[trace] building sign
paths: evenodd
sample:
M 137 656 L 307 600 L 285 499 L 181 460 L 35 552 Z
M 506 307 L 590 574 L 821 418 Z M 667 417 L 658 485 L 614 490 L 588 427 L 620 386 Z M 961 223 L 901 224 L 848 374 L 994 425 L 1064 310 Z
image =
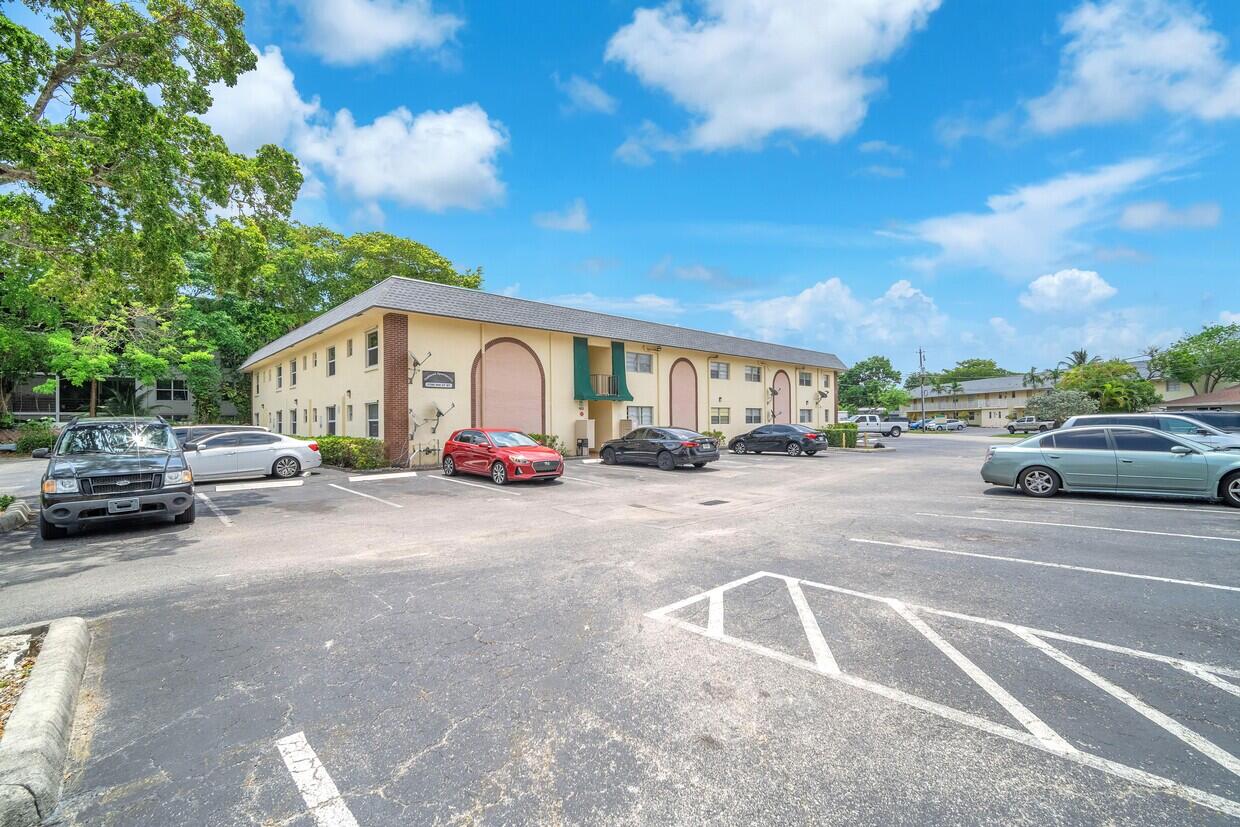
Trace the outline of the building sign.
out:
M 424 371 L 422 385 L 425 388 L 448 389 L 455 389 L 455 373 L 448 371 Z

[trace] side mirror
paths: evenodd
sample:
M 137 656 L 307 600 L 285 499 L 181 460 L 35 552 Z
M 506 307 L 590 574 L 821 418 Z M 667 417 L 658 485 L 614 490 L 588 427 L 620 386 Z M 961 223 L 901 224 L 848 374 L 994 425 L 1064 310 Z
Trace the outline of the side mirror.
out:
M 183 451 L 196 451 L 200 450 L 200 446 L 196 443 L 190 442 L 186 442 L 182 447 Z
M 50 450 L 44 447 L 34 449 L 31 454 L 32 458 L 47 458 L 50 454 Z
M 1194 453 L 1191 449 L 1185 446 L 1179 445 L 1175 445 L 1170 449 L 1171 453 L 1178 455 L 1185 455 L 1189 454 Z

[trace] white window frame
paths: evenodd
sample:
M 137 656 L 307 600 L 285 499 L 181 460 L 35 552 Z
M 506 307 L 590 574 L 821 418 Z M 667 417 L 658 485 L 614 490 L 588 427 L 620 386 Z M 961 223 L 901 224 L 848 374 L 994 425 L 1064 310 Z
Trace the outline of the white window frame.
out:
M 334 376 L 336 373 L 336 346 L 329 346 L 326 350 L 325 356 L 326 360 L 326 376 Z
M 710 421 L 712 425 L 726 425 L 730 424 L 730 407 L 712 407 L 710 410 Z
M 366 403 L 366 435 L 370 438 L 380 438 L 381 430 L 381 414 L 380 405 L 378 401 Z M 375 417 L 371 418 L 371 406 L 374 406 Z
M 812 372 L 806 371 L 798 371 L 798 385 L 802 387 L 813 387 L 813 377 Z
M 718 380 L 730 380 L 730 362 L 711 361 L 709 366 L 710 374 L 710 378 Z
M 754 382 L 762 382 L 762 366 L 746 365 L 744 369 L 744 377 L 745 381 Z
M 325 435 L 337 435 L 337 406 L 333 405 L 325 406 Z
M 295 358 L 289 361 L 289 387 L 292 388 L 297 386 L 297 360 Z
M 156 379 L 155 397 L 157 401 L 189 401 L 189 392 L 185 379 L 169 377 Z
M 653 406 L 648 406 L 630 405 L 626 407 L 626 418 L 632 422 L 634 427 L 649 427 L 653 426 Z
M 346 357 L 351 357 L 353 354 L 353 342 L 350 337 L 346 342 Z
M 380 338 L 378 329 L 376 328 L 366 332 L 364 341 L 365 345 L 365 369 L 370 370 L 378 367 L 380 359 Z M 376 339 L 373 348 L 369 345 L 369 340 L 372 333 Z M 373 350 L 373 363 L 371 360 Z
M 799 424 L 812 424 L 813 420 L 813 409 L 807 408 L 799 409 Z
M 277 410 L 274 414 L 274 426 L 277 433 L 283 433 L 283 410 Z
M 297 435 L 297 413 L 296 409 L 290 409 L 289 425 L 290 427 L 289 434 L 293 435 Z
M 276 390 L 282 389 L 283 385 L 283 366 L 276 366 L 275 371 L 275 382 Z
M 639 352 L 626 351 L 625 356 L 625 368 L 627 373 L 642 373 L 649 374 L 653 373 L 653 358 L 652 354 Z
M 745 410 L 745 424 L 761 424 L 762 420 L 762 408 L 747 408 Z

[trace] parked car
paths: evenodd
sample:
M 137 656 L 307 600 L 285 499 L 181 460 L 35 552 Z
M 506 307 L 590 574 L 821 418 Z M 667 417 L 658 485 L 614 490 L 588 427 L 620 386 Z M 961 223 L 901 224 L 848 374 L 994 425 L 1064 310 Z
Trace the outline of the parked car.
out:
M 1057 424 L 1052 420 L 1043 420 L 1033 416 L 1023 416 L 1008 423 L 1006 427 L 1009 434 L 1014 434 L 1018 431 L 1026 433 L 1033 431 L 1041 432 L 1054 429 Z
M 42 539 L 49 540 L 66 536 L 70 528 L 134 517 L 173 517 L 176 523 L 192 523 L 196 519 L 193 476 L 168 424 L 160 417 L 77 418 L 64 427 L 52 449 L 40 448 L 31 453 L 33 457 L 50 459 L 41 480 L 39 527 Z
M 1212 426 L 1184 415 L 1159 413 L 1148 414 L 1103 414 L 1075 416 L 1068 419 L 1062 427 L 1067 428 L 1113 424 L 1147 427 L 1182 436 L 1214 447 L 1240 449 L 1240 435 L 1228 433 Z
M 621 463 L 653 464 L 662 470 L 670 470 L 683 465 L 691 465 L 696 468 L 704 467 L 707 463 L 720 459 L 719 446 L 716 440 L 688 429 L 664 427 L 640 427 L 620 438 L 607 441 L 601 446 L 600 457 L 603 463 L 610 465 Z
M 902 432 L 909 429 L 909 424 L 907 418 L 884 418 L 874 414 L 860 414 L 849 417 L 844 421 L 856 424 L 858 432 L 879 433 L 884 436 L 899 437 Z
M 766 451 L 777 451 L 792 456 L 804 455 L 812 456 L 827 447 L 824 435 L 810 427 L 803 425 L 770 424 L 762 426 L 732 439 L 728 443 L 728 447 L 734 454 L 759 453 Z
M 173 432 L 179 444 L 183 445 L 187 442 L 200 443 L 209 436 L 229 432 L 250 431 L 269 432 L 268 428 L 260 426 L 216 424 L 204 424 L 188 426 L 173 426 Z
M 1240 433 L 1240 411 L 1202 410 L 1187 410 L 1178 412 L 1184 416 L 1199 421 L 1223 431 L 1230 433 Z
M 322 462 L 317 443 L 262 431 L 232 431 L 208 436 L 200 442 L 187 442 L 183 447 L 187 461 L 198 481 L 273 476 L 283 479 L 295 478 L 304 472 L 320 466 Z
M 931 422 L 926 426 L 926 430 L 931 431 L 963 431 L 967 427 L 966 423 L 958 419 L 948 419 L 941 421 L 935 421 Z
M 1228 505 L 1240 508 L 1240 454 L 1152 428 L 1122 425 L 1065 428 L 1034 436 L 1010 446 L 991 446 L 981 470 L 983 480 L 994 485 L 1013 486 L 1032 497 L 1051 497 L 1061 490 L 1184 497 L 1224 501 Z
M 559 452 L 539 444 L 528 435 L 516 430 L 500 428 L 472 428 L 455 431 L 449 438 L 443 450 L 442 468 L 444 476 L 452 476 L 458 473 L 468 473 L 488 476 L 499 486 L 515 481 L 546 480 L 559 478 L 563 473 L 563 458 Z
M 925 429 L 927 425 L 934 421 L 926 417 L 925 419 L 918 419 L 909 422 L 909 431 Z

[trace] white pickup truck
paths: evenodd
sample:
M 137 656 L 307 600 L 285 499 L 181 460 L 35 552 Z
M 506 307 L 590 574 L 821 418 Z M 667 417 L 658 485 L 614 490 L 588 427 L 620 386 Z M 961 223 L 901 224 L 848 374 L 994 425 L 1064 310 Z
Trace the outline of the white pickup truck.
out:
M 1044 431 L 1056 428 L 1056 422 L 1049 420 L 1041 420 L 1034 416 L 1024 416 L 1008 423 L 1006 428 L 1010 434 L 1014 434 L 1018 431 L 1026 433 L 1033 431 Z
M 897 438 L 910 427 L 907 418 L 887 419 L 875 414 L 862 414 L 849 417 L 844 421 L 856 424 L 858 432 L 875 433 Z

